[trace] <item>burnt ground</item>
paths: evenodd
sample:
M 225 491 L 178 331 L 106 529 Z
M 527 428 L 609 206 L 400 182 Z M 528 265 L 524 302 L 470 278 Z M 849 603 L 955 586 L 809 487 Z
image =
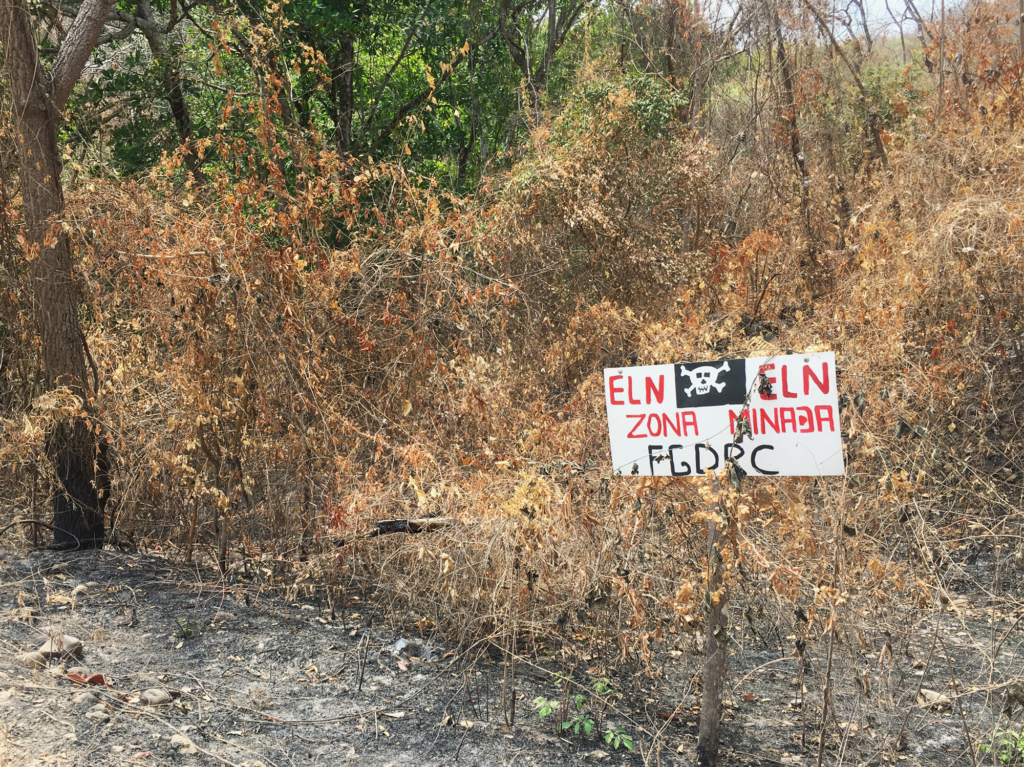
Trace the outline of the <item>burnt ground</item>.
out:
M 567 668 L 566 660 L 535 651 L 518 656 L 515 666 L 516 723 L 508 728 L 503 711 L 503 680 L 511 669 L 481 646 L 462 648 L 381 623 L 371 607 L 353 597 L 340 615 L 319 604 L 285 601 L 240 574 L 226 581 L 215 572 L 183 567 L 162 556 L 105 551 L 72 554 L 3 552 L 0 564 L 0 765 L 442 765 L 693 764 L 698 708 L 693 683 L 701 665 L 691 639 L 654 643 L 649 673 L 609 642 L 603 656 L 578 655 L 573 678 L 582 682 L 601 672 L 624 692 L 606 709 L 598 727 L 621 726 L 637 745 L 633 752 L 557 729 L 553 716 L 539 720 L 531 705 L 536 696 L 559 698 L 554 673 Z M 823 764 L 969 765 L 969 749 L 991 741 L 994 726 L 1020 728 L 1019 713 L 1010 721 L 1001 713 L 1007 687 L 1022 676 L 1024 620 L 1006 605 L 1019 604 L 1021 577 L 1009 569 L 993 594 L 993 562 L 955 565 L 946 580 L 951 601 L 936 631 L 937 610 L 883 614 L 846 621 L 832 644 L 833 713 L 826 717 Z M 815 765 L 830 641 L 815 627 L 777 609 L 752 609 L 736 598 L 721 765 Z M 52 659 L 44 669 L 24 668 L 18 654 L 36 648 L 56 631 L 82 639 L 85 648 L 78 659 Z M 67 674 L 103 674 L 110 687 L 88 686 L 99 700 L 81 702 L 83 688 Z M 150 688 L 168 692 L 170 702 L 145 706 L 139 695 Z M 805 636 L 807 649 L 803 670 L 793 647 Z M 942 696 L 935 707 L 918 695 L 919 687 Z

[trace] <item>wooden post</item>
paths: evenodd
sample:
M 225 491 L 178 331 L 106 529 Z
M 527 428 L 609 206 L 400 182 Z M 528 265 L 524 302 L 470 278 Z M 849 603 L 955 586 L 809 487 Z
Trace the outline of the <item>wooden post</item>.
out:
M 697 759 L 698 767 L 714 767 L 718 764 L 719 731 L 722 709 L 722 700 L 727 663 L 727 649 L 728 643 L 726 614 L 727 594 L 722 587 L 722 559 L 719 545 L 724 531 L 719 527 L 717 519 L 725 520 L 726 508 L 723 496 L 726 490 L 721 481 L 714 477 L 710 482 L 717 499 L 712 504 L 712 515 L 708 522 L 708 581 L 705 602 L 707 611 L 705 636 L 706 640 L 706 657 L 702 680 L 702 691 Z M 716 602 L 713 595 L 720 590 L 721 594 Z

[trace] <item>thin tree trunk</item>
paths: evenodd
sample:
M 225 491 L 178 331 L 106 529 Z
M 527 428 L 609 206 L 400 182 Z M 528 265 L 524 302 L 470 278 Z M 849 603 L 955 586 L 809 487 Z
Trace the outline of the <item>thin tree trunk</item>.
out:
M 703 68 L 704 54 L 702 38 L 702 29 L 699 0 L 694 0 L 693 9 L 694 48 L 695 64 L 691 77 L 690 123 L 695 124 L 699 117 L 703 107 Z
M 512 0 L 499 0 L 498 32 L 505 41 L 508 50 L 515 64 L 519 67 L 531 89 L 535 102 L 535 106 L 539 109 L 540 95 L 544 90 L 557 52 L 564 42 L 566 36 L 579 19 L 589 0 L 579 0 L 567 4 L 559 15 L 557 0 L 547 0 L 547 27 L 544 53 L 538 66 L 531 71 L 529 43 L 531 36 L 524 34 L 518 25 L 518 19 L 512 17 L 510 25 L 510 16 L 522 10 L 523 6 L 514 9 Z
M 201 184 L 205 182 L 205 177 L 200 168 L 197 148 L 192 140 L 193 130 L 190 111 L 184 94 L 177 58 L 178 51 L 169 49 L 165 44 L 159 31 L 153 9 L 148 0 L 137 0 L 137 13 L 144 21 L 140 28 L 147 41 L 152 55 L 159 68 L 164 91 L 164 96 L 168 102 L 181 143 L 184 148 L 184 158 L 187 169 L 192 173 L 196 182 Z
M 888 168 L 888 160 L 882 139 L 878 113 L 872 106 L 870 96 L 859 75 L 859 68 L 850 62 L 825 20 L 810 0 L 801 0 L 805 6 L 814 17 L 821 31 L 828 39 L 833 49 L 849 70 L 859 91 L 862 104 L 866 114 L 866 123 L 869 151 L 872 156 L 881 159 L 884 166 Z
M 457 185 L 458 189 L 462 190 L 465 184 L 467 175 L 468 163 L 472 154 L 476 141 L 476 120 L 472 120 L 471 125 L 470 136 L 468 142 L 465 142 L 460 134 L 459 139 L 460 145 L 458 159 L 458 168 Z
M 903 20 L 897 18 L 889 5 L 888 0 L 885 1 L 886 7 L 889 16 L 897 27 L 899 31 L 901 42 L 901 47 L 903 63 L 905 66 L 907 63 L 907 50 L 905 37 L 901 22 L 906 19 L 904 14 Z
M 335 90 L 336 98 L 335 106 L 336 112 L 336 138 L 339 150 L 343 154 L 350 154 L 352 147 L 352 127 L 354 107 L 354 85 L 353 80 L 355 61 L 354 40 L 349 36 L 345 36 L 339 41 L 340 55 L 340 61 L 336 71 L 332 73 L 332 84 Z
M 509 16 L 513 11 L 513 0 L 500 0 L 498 11 L 498 30 L 506 45 L 513 62 L 518 66 L 526 81 L 533 91 L 534 99 L 538 95 L 532 79 L 532 75 L 527 48 L 520 44 L 521 31 L 518 26 L 518 20 L 514 18 L 510 20 Z M 524 39 L 524 45 L 528 46 L 528 42 Z
M 945 0 L 942 0 L 941 5 L 940 31 L 939 34 L 939 71 L 938 94 L 938 103 L 936 115 L 936 122 L 941 122 L 943 108 L 945 81 L 945 54 L 944 50 L 945 34 Z
M 679 5 L 674 3 L 670 5 L 667 15 L 667 23 L 665 53 L 665 72 L 666 78 L 673 89 L 677 87 L 676 79 L 675 62 L 676 35 L 679 24 Z
M 19 342 L 17 330 L 22 323 L 19 314 L 18 298 L 19 268 L 16 257 L 20 251 L 15 240 L 15 224 L 8 215 L 9 198 L 6 166 L 0 157 L 0 313 L 0 319 L 6 326 L 4 334 L 0 338 L 0 380 L 9 379 L 22 381 L 20 392 L 13 384 L 0 394 L 0 408 L 7 410 L 15 407 L 15 403 L 20 399 L 26 404 L 31 398 L 30 393 L 33 383 L 30 377 L 10 369 L 15 365 L 22 366 L 28 354 L 27 345 L 24 341 Z M 33 528 L 33 532 L 37 533 L 39 528 Z
M 542 71 L 546 74 L 550 68 L 554 58 L 558 42 L 558 10 L 556 0 L 548 0 L 548 24 L 546 46 L 545 53 L 542 62 Z
M 1020 93 L 1024 84 L 1024 0 L 1019 0 L 1018 19 L 1019 55 L 1018 68 L 1018 93 Z M 1011 96 L 1009 114 L 1010 130 L 1013 131 L 1015 126 L 1015 114 L 1017 110 L 1014 102 L 1018 101 Z
M 87 347 L 77 319 L 81 296 L 74 274 L 69 240 L 63 229 L 64 203 L 57 135 L 61 111 L 99 34 L 111 3 L 104 0 L 84 4 L 63 44 L 51 75 L 41 67 L 26 0 L 0 0 L 0 41 L 9 75 L 27 241 L 25 248 L 33 294 L 33 309 L 39 339 L 44 378 L 49 391 L 64 385 L 90 409 L 86 361 Z M 54 546 L 60 548 L 101 547 L 104 539 L 103 509 L 109 487 L 105 446 L 99 443 L 86 420 L 74 417 L 55 423 L 46 441 L 46 451 L 59 483 L 54 492 Z
M 809 247 L 813 247 L 813 235 L 810 214 L 810 181 L 801 145 L 801 137 L 798 124 L 795 91 L 790 63 L 786 49 L 779 15 L 777 9 L 772 9 L 778 55 L 778 61 L 781 73 L 784 98 L 783 110 L 785 118 L 789 125 L 789 140 L 791 157 L 799 174 L 800 192 L 800 205 Z
M 706 600 L 707 612 L 705 634 L 705 665 L 702 677 L 702 692 L 697 757 L 698 767 L 714 767 L 718 764 L 719 734 L 728 646 L 726 612 L 727 594 L 722 585 L 722 560 L 719 546 L 722 533 L 714 518 L 708 520 L 708 566 L 709 570 Z M 725 492 L 721 482 L 714 478 L 711 484 L 720 497 L 711 510 L 716 516 L 724 516 L 725 509 L 721 495 Z M 717 603 L 711 596 L 721 590 Z
M 869 23 L 867 17 L 865 4 L 864 0 L 854 0 L 853 3 L 860 13 L 862 27 L 864 34 L 866 49 L 868 55 L 870 55 L 873 49 L 874 42 L 871 36 Z

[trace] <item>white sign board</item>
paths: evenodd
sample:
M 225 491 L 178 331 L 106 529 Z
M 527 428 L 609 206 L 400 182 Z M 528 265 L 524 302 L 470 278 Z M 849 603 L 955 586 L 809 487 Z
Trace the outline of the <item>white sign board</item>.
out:
M 614 472 L 629 475 L 686 476 L 722 468 L 730 457 L 749 475 L 808 476 L 844 475 L 834 352 L 680 364 L 605 369 L 605 395 Z M 732 444 L 737 421 L 745 416 L 752 431 L 738 444 Z

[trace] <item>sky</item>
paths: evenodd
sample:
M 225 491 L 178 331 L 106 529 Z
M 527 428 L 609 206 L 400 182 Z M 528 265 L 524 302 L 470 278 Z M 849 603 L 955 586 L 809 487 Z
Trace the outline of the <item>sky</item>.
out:
M 884 36 L 899 38 L 899 30 L 888 11 L 886 5 L 886 0 L 864 0 L 869 26 L 875 39 Z M 855 22 L 855 28 L 859 28 L 859 12 L 850 0 L 814 0 L 817 7 L 824 11 L 834 9 L 841 9 L 848 6 L 849 11 Z M 918 11 L 926 19 L 939 17 L 941 0 L 913 0 Z M 898 20 L 905 15 L 906 0 L 888 0 L 889 5 Z M 909 38 L 916 34 L 916 23 L 908 19 L 903 22 L 903 33 Z M 730 17 L 735 6 L 734 0 L 720 0 L 722 14 Z M 972 0 L 946 0 L 946 13 L 967 4 Z M 833 30 L 837 37 L 843 39 L 845 31 L 840 25 Z M 714 8 L 715 0 L 711 0 L 710 4 L 705 7 Z M 796 5 L 800 0 L 790 0 Z

